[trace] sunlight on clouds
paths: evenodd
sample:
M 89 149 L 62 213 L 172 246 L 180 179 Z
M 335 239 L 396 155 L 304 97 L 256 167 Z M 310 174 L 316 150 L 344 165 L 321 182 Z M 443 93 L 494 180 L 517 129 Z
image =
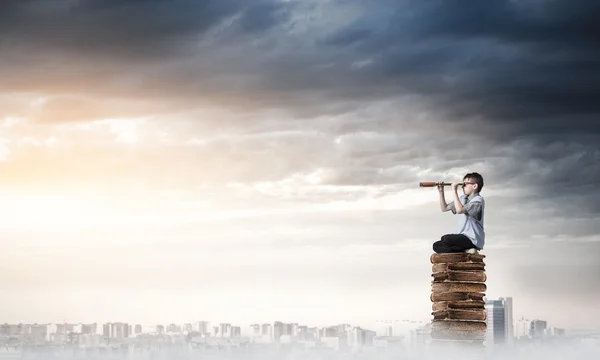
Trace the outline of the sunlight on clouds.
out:
M 357 131 L 339 136 L 333 141 L 340 146 L 342 151 L 349 153 L 363 154 L 370 151 L 395 151 L 409 147 L 413 140 L 410 133 L 405 133 L 401 134 L 395 133 L 385 133 L 369 131 Z
M 117 142 L 134 143 L 138 141 L 138 135 L 137 131 L 138 127 L 138 122 L 141 120 L 123 119 L 105 119 L 96 123 L 108 126 L 109 131 L 115 135 Z
M 431 202 L 432 197 L 421 189 L 398 190 L 393 187 L 379 186 L 347 186 L 319 185 L 321 170 L 306 174 L 298 174 L 277 182 L 263 182 L 252 184 L 229 184 L 224 191 L 235 201 L 226 206 L 222 205 L 223 194 L 216 193 L 208 199 L 167 199 L 159 208 L 151 209 L 134 207 L 123 209 L 116 203 L 106 202 L 98 195 L 85 192 L 73 192 L 69 195 L 47 194 L 42 195 L 6 193 L 0 196 L 0 214 L 5 220 L 3 227 L 15 227 L 40 226 L 46 228 L 72 229 L 113 225 L 132 226 L 151 223 L 158 226 L 198 222 L 208 222 L 255 218 L 267 218 L 277 216 L 292 216 L 300 214 L 332 212 L 336 213 L 404 209 Z
M 94 228 L 123 227 L 133 227 L 150 224 L 169 225 L 177 220 L 176 215 L 156 210 L 133 206 L 126 208 L 112 202 L 106 202 L 101 195 L 73 190 L 69 195 L 64 194 L 12 192 L 6 191 L 0 194 L 0 216 L 4 219 L 0 224 L 0 229 L 21 229 L 34 228 L 42 230 L 62 230 L 73 231 Z
M 0 138 L 0 161 L 7 161 L 10 151 L 7 145 L 6 145 L 9 141 L 6 139 Z
M 415 184 L 415 189 L 400 190 L 393 186 L 361 185 L 348 186 L 318 185 L 322 172 L 321 170 L 308 174 L 296 174 L 281 181 L 267 182 L 260 182 L 252 184 L 235 184 L 236 189 L 247 197 L 256 197 L 257 203 L 261 203 L 258 195 L 268 198 L 283 201 L 273 211 L 277 213 L 282 211 L 289 212 L 342 211 L 383 210 L 402 209 L 431 202 L 432 198 Z M 321 202 L 312 200 L 321 198 Z M 248 213 L 260 214 L 252 211 Z
M 346 256 L 354 256 L 357 258 L 371 257 L 375 261 L 379 261 L 388 257 L 394 257 L 396 251 L 417 250 L 429 250 L 431 247 L 431 239 L 427 238 L 402 238 L 399 242 L 391 244 L 350 244 L 339 250 L 344 252 Z
M 71 124 L 61 124 L 56 126 L 56 130 L 60 133 L 65 134 L 71 134 L 75 132 L 84 132 L 97 135 L 100 135 L 102 131 L 106 131 L 111 136 L 116 143 L 123 143 L 128 144 L 137 143 L 140 139 L 141 127 L 145 125 L 148 119 L 149 118 L 110 118 L 112 119 L 107 119 Z
M 315 185 L 321 183 L 323 179 L 323 170 L 320 169 L 310 174 L 308 174 L 307 178 L 307 182 L 312 185 Z
M 366 196 L 355 201 L 333 201 L 327 204 L 319 205 L 317 206 L 329 211 L 356 211 L 395 210 L 405 209 L 431 202 L 431 196 L 427 196 L 419 189 L 415 189 L 403 190 L 393 194 L 389 195 L 374 197 L 373 194 L 377 192 L 377 189 L 372 187 L 367 187 L 372 196 Z
M 52 147 L 58 143 L 58 139 L 53 136 L 51 136 L 41 140 L 33 137 L 24 137 L 18 140 L 18 145 L 21 146 Z
M 30 101 L 29 104 L 32 107 L 43 107 L 46 102 L 48 101 L 48 98 L 44 97 L 37 97 L 39 98 L 35 98 Z
M 39 226 L 49 228 L 53 227 L 70 228 L 74 229 L 96 223 L 102 223 L 102 219 L 107 217 L 109 213 L 93 207 L 89 205 L 89 200 L 76 195 L 68 196 L 46 195 L 32 195 L 28 196 L 24 195 L 2 194 L 0 198 L 2 205 L 0 205 L 0 216 L 7 221 L 2 222 L 2 227 Z
M 311 185 L 317 185 L 323 180 L 323 176 L 327 173 L 325 169 L 319 169 L 315 171 L 307 174 L 301 173 L 297 173 L 279 181 L 271 181 L 257 182 L 249 186 L 258 193 L 281 198 L 285 198 L 294 197 L 294 194 L 300 194 L 307 191 L 311 191 L 314 187 Z
M 20 124 L 24 122 L 25 121 L 21 118 L 13 117 L 6 117 L 2 120 L 1 125 L 1 127 L 4 128 L 11 128 Z

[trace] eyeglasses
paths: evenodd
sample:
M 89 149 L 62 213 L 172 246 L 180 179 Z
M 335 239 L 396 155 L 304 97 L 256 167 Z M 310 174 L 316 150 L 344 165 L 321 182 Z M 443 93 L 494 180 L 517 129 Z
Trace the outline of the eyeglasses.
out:
M 477 183 L 475 182 L 470 182 L 466 181 L 462 183 L 462 185 L 463 189 L 466 185 L 470 184 L 472 185 Z

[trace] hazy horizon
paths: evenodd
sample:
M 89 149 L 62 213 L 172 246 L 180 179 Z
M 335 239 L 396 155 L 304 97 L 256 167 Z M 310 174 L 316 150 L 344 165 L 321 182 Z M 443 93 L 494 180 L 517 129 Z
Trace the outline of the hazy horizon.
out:
M 0 1 L 0 297 L 0 322 L 127 321 L 151 324 L 206 320 L 235 323 L 290 321 L 309 323 L 363 323 L 381 319 L 430 321 L 431 244 L 444 234 L 456 231 L 456 218 L 439 210 L 436 189 L 418 188 L 418 181 L 459 181 L 466 172 L 478 171 L 485 179 L 487 298 L 514 298 L 514 318 L 544 319 L 554 328 L 597 328 L 600 315 L 600 261 L 600 184 L 599 53 L 594 38 L 598 3 L 558 1 L 490 1 L 465 7 L 454 1 L 426 2 L 380 0 L 369 4 L 356 0 L 81 1 Z

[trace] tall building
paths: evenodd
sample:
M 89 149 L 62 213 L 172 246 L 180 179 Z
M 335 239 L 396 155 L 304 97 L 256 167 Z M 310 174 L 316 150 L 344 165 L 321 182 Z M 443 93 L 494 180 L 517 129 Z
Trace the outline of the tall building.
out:
M 237 338 L 241 337 L 241 327 L 239 326 L 232 326 L 230 331 L 231 337 Z
M 533 339 L 541 339 L 543 338 L 546 331 L 547 326 L 547 322 L 543 320 L 536 320 L 538 319 L 534 320 L 530 323 L 530 337 Z
M 98 325 L 95 323 L 91 324 L 82 324 L 81 329 L 81 334 L 97 334 L 98 332 Z
M 49 332 L 48 334 L 49 326 L 46 324 L 35 324 L 31 326 L 30 331 L 30 341 L 35 345 L 44 345 L 48 337 Z
M 189 334 L 190 333 L 193 331 L 194 331 L 193 325 L 191 323 L 187 323 L 183 325 L 183 330 L 184 332 Z
M 180 325 L 172 324 L 170 324 L 167 329 L 167 332 L 170 333 L 181 333 L 181 329 L 182 330 Z
M 220 336 L 223 337 L 231 337 L 231 331 L 232 325 L 228 323 L 221 323 L 219 327 L 220 331 Z
M 105 339 L 124 339 L 130 337 L 130 329 L 129 324 L 125 323 L 107 323 L 103 325 L 103 335 Z
M 431 325 L 432 324 L 428 323 L 416 329 L 411 331 L 411 348 L 416 349 L 421 349 L 427 346 L 431 341 Z
M 510 345 L 514 344 L 514 333 L 513 310 L 513 301 L 512 297 L 501 298 L 501 296 L 500 300 L 504 301 L 505 315 L 505 326 L 506 342 Z
M 284 327 L 282 322 L 276 321 L 273 326 L 273 339 L 275 342 L 279 342 L 282 335 L 283 335 Z
M 130 333 L 130 329 L 129 324 L 125 323 L 112 323 L 111 326 L 111 333 L 112 337 L 119 339 L 124 339 L 129 337 Z
M 499 298 L 501 299 L 487 301 L 485 305 L 486 311 L 486 322 L 487 326 L 486 341 L 486 346 L 502 345 L 507 344 L 509 345 L 513 343 L 514 339 L 513 323 L 512 320 L 512 298 Z
M 271 324 L 266 323 L 261 325 L 261 333 L 264 337 L 265 335 L 271 337 L 272 337 L 273 333 Z
M 522 318 L 518 320 L 517 320 L 515 324 L 515 336 L 517 339 L 528 338 L 530 337 L 530 333 L 531 321 L 527 319 Z
M 364 345 L 364 339 L 365 335 L 363 329 L 359 327 L 353 327 L 351 330 L 346 332 L 347 338 L 347 343 L 350 349 L 359 349 L 363 347 Z
M 210 323 L 206 321 L 199 321 L 197 324 L 197 328 L 201 335 L 205 335 L 209 333 L 210 329 Z
M 160 335 L 164 334 L 165 330 L 165 329 L 164 325 L 157 325 L 156 328 L 156 333 Z
M 107 339 L 112 337 L 111 334 L 111 324 L 107 323 L 105 324 L 103 324 L 103 337 Z
M 250 326 L 252 330 L 252 335 L 255 336 L 260 336 L 261 334 L 261 325 L 259 324 L 252 324 Z
M 385 331 L 385 336 L 391 337 L 394 336 L 394 330 L 392 326 L 391 325 L 387 327 Z

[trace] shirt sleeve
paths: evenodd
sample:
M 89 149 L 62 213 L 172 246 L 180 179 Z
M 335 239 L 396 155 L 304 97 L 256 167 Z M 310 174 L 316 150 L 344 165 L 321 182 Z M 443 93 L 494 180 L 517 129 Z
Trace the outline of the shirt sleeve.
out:
M 449 208 L 453 214 L 456 214 L 456 209 L 454 201 L 451 201 L 448 205 Z
M 481 219 L 482 203 L 481 201 L 477 200 L 472 200 L 465 205 L 465 209 L 466 209 L 468 215 L 473 217 L 479 220 Z

